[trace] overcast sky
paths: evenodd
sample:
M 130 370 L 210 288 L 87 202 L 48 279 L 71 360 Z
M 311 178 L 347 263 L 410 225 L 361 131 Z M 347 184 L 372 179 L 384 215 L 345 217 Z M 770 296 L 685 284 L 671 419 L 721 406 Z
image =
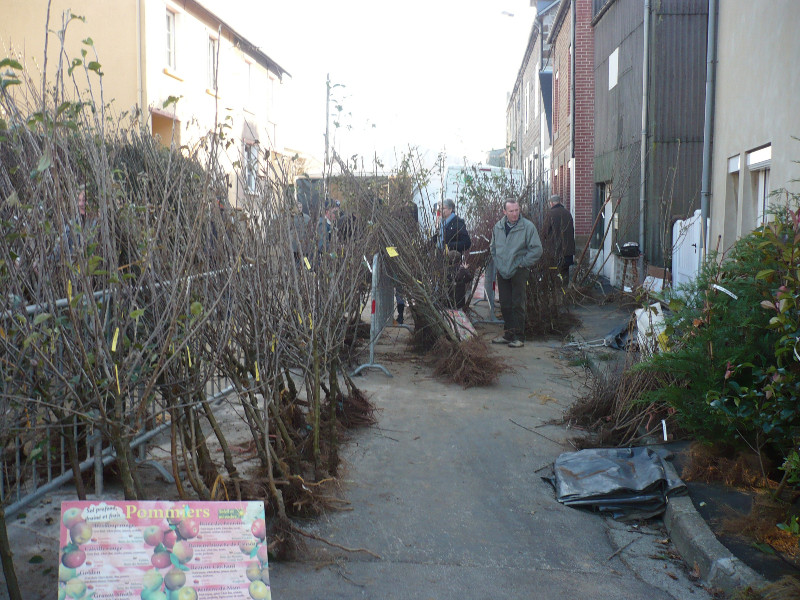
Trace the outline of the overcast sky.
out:
M 325 82 L 328 72 L 332 83 L 344 86 L 333 89 L 332 115 L 336 116 L 335 104 L 344 107 L 339 129 L 330 126 L 337 150 L 345 158 L 357 154 L 367 159 L 377 152 L 388 169 L 394 166 L 395 158 L 410 146 L 421 148 L 431 162 L 439 152 L 446 151 L 449 162 L 484 161 L 487 150 L 504 147 L 507 93 L 512 90 L 535 14 L 529 0 L 407 0 L 400 2 L 373 0 L 202 0 L 207 6 L 253 42 L 292 75 L 281 85 L 280 144 L 323 158 L 324 151 L 325 109 Z

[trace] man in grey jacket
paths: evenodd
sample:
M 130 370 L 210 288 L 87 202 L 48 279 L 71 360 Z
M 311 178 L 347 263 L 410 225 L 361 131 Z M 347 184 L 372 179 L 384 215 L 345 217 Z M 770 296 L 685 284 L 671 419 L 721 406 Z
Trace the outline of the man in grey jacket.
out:
M 519 202 L 509 197 L 504 204 L 504 217 L 494 226 L 490 248 L 495 267 L 502 315 L 504 320 L 504 335 L 492 340 L 493 343 L 508 344 L 512 349 L 524 346 L 525 333 L 526 290 L 530 269 L 542 256 L 542 247 L 537 229 L 531 221 L 521 216 Z

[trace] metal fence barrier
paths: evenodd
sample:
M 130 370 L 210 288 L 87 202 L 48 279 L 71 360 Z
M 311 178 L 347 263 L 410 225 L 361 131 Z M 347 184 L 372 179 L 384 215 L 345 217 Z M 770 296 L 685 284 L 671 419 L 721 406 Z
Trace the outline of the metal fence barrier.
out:
M 384 267 L 380 253 L 376 253 L 373 258 L 372 265 L 371 311 L 370 324 L 369 362 L 358 366 L 351 375 L 356 375 L 366 368 L 376 368 L 382 370 L 387 376 L 392 377 L 392 375 L 385 366 L 375 362 L 375 347 L 383 330 L 393 322 L 395 294 L 394 296 L 395 283 Z M 410 328 L 403 325 L 399 327 Z
M 486 300 L 489 306 L 488 319 L 472 321 L 476 323 L 503 324 L 504 320 L 496 318 L 495 292 L 494 285 L 495 287 L 496 272 L 493 260 L 489 257 L 484 274 L 484 298 L 473 303 L 476 304 Z
M 74 480 L 73 469 L 67 464 L 65 442 L 60 430 L 64 427 L 57 425 L 37 425 L 35 439 L 44 442 L 44 450 L 33 459 L 25 449 L 26 443 L 23 432 L 16 436 L 14 443 L 5 448 L 0 466 L 0 503 L 10 502 L 4 510 L 6 517 L 12 517 L 30 504 Z M 73 439 L 77 439 L 85 433 L 85 453 L 79 465 L 81 473 L 94 469 L 94 494 L 100 496 L 103 492 L 103 468 L 116 460 L 116 453 L 112 447 L 103 445 L 102 436 L 89 425 L 73 424 Z M 146 460 L 146 443 L 171 426 L 166 409 L 159 409 L 149 414 L 146 423 L 162 422 L 158 425 L 143 431 L 131 441 L 130 448 L 138 450 L 137 465 L 154 466 L 168 482 L 174 482 L 173 476 L 158 462 Z M 211 405 L 217 405 L 235 389 L 220 373 L 214 373 L 206 384 L 207 399 Z M 31 315 L 49 308 L 42 305 L 26 306 L 26 312 Z M 67 307 L 69 301 L 65 298 L 57 300 L 50 309 Z M 108 291 L 95 292 L 95 299 L 102 302 L 110 295 Z M 2 313 L 0 319 L 11 317 L 10 313 Z M 206 276 L 217 274 L 213 272 L 199 275 Z

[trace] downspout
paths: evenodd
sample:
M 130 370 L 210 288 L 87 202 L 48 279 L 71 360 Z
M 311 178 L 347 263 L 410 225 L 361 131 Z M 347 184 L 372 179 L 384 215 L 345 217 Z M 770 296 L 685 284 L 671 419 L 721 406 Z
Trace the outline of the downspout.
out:
M 646 168 L 647 148 L 648 126 L 647 122 L 648 108 L 649 66 L 650 38 L 650 0 L 645 0 L 644 7 L 643 35 L 644 39 L 643 43 L 642 96 L 642 123 L 640 149 L 640 188 L 639 211 L 639 236 L 640 252 L 645 250 L 645 212 L 646 200 L 645 196 L 646 188 Z
M 707 225 L 710 209 L 711 183 L 711 162 L 712 156 L 715 89 L 715 69 L 717 58 L 716 40 L 717 26 L 717 0 L 709 0 L 708 5 L 707 60 L 704 134 L 703 135 L 703 151 L 701 197 L 701 236 L 699 244 L 698 261 L 698 272 L 706 257 Z
M 571 0 L 571 35 L 570 58 L 570 84 L 569 88 L 570 94 L 570 157 L 572 160 L 572 164 L 570 188 L 570 211 L 575 215 L 576 191 L 572 181 L 576 181 L 575 173 L 576 169 L 575 148 L 576 113 L 575 112 L 576 82 L 575 78 L 576 66 L 576 4 L 577 0 Z
M 539 49 L 539 54 L 537 67 L 535 75 L 538 79 L 536 88 L 539 96 L 542 96 L 541 102 L 537 103 L 541 108 L 537 116 L 539 134 L 538 138 L 539 142 L 538 163 L 537 167 L 538 173 L 535 174 L 538 180 L 538 184 L 539 190 L 535 191 L 534 203 L 538 200 L 544 201 L 543 194 L 546 184 L 549 189 L 549 182 L 545 182 L 544 177 L 543 135 L 542 120 L 542 114 L 546 113 L 544 103 L 541 87 L 541 70 L 543 67 L 543 41 L 542 37 L 543 29 L 543 18 L 538 13 L 537 7 L 537 16 L 538 30 L 537 34 Z M 542 199 L 537 197 L 542 195 Z M 549 171 L 547 175 L 551 176 Z
M 142 41 L 143 32 L 142 23 L 142 0 L 136 0 L 137 56 L 136 64 L 137 72 L 137 99 L 143 120 L 146 114 L 146 108 L 145 101 L 143 64 L 142 55 L 143 46 Z M 150 120 L 148 118 L 148 126 Z

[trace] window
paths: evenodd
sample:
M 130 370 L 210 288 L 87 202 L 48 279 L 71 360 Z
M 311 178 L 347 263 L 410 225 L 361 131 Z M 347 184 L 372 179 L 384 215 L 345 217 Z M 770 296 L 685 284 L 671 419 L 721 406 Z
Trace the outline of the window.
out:
M 175 35 L 176 15 L 172 11 L 168 10 L 166 12 L 166 64 L 169 69 L 176 70 Z
M 253 91 L 252 90 L 253 86 L 252 75 L 252 63 L 247 60 L 246 65 L 247 89 L 246 93 L 245 104 L 246 107 L 250 107 L 252 104 Z
M 217 90 L 217 70 L 218 48 L 218 40 L 214 37 L 209 37 L 208 40 L 207 75 L 207 86 L 209 90 Z
M 596 223 L 592 236 L 590 246 L 593 249 L 601 249 L 603 245 L 603 237 L 605 229 L 605 218 L 606 184 L 603 182 L 595 184 L 595 193 L 593 201 L 593 207 L 592 216 Z
M 728 158 L 728 163 L 725 196 L 724 223 L 724 247 L 728 247 L 739 235 L 739 215 L 740 211 L 739 196 L 739 185 L 740 155 Z
M 258 149 L 256 144 L 252 143 L 245 143 L 244 149 L 245 167 L 245 191 L 252 194 L 256 192 L 258 168 Z
M 768 220 L 769 194 L 769 183 L 771 160 L 771 144 L 761 148 L 748 152 L 746 156 L 747 166 L 750 173 L 752 188 L 752 194 L 755 217 L 755 227 L 762 225 Z
M 556 71 L 555 76 L 554 88 L 553 95 L 553 108 L 552 113 L 553 131 L 554 135 L 557 134 L 559 126 L 559 71 Z
M 614 88 L 617 84 L 618 80 L 618 66 L 619 48 L 617 48 L 609 55 L 608 66 L 608 89 L 610 90 Z
M 525 114 L 524 118 L 525 128 L 525 132 L 527 132 L 529 127 L 530 115 L 530 97 L 531 95 L 530 82 L 527 82 L 525 89 Z
M 570 90 L 571 81 L 570 83 L 571 67 L 572 49 L 571 45 L 569 49 L 569 54 L 567 58 L 567 76 L 567 87 L 566 85 L 567 90 Z M 568 92 L 567 101 L 566 113 L 568 117 L 571 116 L 571 106 L 570 95 Z

